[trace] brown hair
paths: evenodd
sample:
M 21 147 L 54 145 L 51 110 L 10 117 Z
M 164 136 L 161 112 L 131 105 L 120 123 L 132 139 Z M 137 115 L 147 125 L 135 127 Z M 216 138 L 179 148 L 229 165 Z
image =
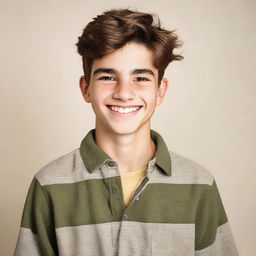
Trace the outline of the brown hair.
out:
M 132 41 L 134 42 L 141 43 L 151 50 L 153 55 L 153 64 L 158 70 L 159 75 L 158 78 L 158 83 L 159 85 L 166 68 L 170 62 L 183 59 L 182 55 L 174 54 L 173 52 L 174 48 L 180 47 L 182 43 L 178 39 L 177 35 L 172 31 L 161 28 L 160 21 L 157 15 L 153 14 L 139 12 L 126 9 L 112 9 L 105 12 L 101 15 L 96 16 L 84 29 L 82 35 L 78 39 L 77 45 L 78 53 L 82 56 L 83 66 L 86 81 L 89 85 L 92 65 L 94 60 L 102 57 L 122 47 L 127 43 Z M 154 15 L 158 19 L 154 24 Z

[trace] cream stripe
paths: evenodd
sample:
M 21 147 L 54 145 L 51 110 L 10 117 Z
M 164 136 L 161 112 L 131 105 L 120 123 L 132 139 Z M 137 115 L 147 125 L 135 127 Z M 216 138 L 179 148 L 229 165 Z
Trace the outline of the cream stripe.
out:
M 24 228 L 20 228 L 18 240 L 17 242 L 15 251 L 14 256 L 29 256 L 27 255 L 39 256 L 41 255 L 39 251 L 37 237 L 36 235 L 32 233 L 30 229 Z
M 238 256 L 237 250 L 234 242 L 230 227 L 228 222 L 226 222 L 226 223 L 220 226 L 217 230 L 215 242 L 210 246 L 202 250 L 198 251 L 196 251 L 196 256 L 217 256 L 215 255 L 222 256 Z
M 178 252 L 183 256 L 187 256 L 194 255 L 194 232 L 195 228 L 194 224 L 180 224 L 158 223 L 144 223 L 129 221 L 124 221 L 120 222 L 116 222 L 69 227 L 57 228 L 56 232 L 58 239 L 58 246 L 60 255 L 67 256 L 74 255 L 78 256 L 82 255 L 107 256 L 118 255 L 126 256 L 130 255 L 135 256 L 150 255 L 154 256 L 163 255 L 173 255 Z
M 102 224 L 94 224 L 79 226 L 57 228 L 56 231 L 58 246 L 58 250 L 60 255 L 65 256 L 72 256 L 70 255 L 79 256 L 86 255 L 103 256 L 114 255 L 113 252 L 112 239 L 111 235 L 112 231 L 112 225 L 118 225 L 118 223 L 106 223 Z

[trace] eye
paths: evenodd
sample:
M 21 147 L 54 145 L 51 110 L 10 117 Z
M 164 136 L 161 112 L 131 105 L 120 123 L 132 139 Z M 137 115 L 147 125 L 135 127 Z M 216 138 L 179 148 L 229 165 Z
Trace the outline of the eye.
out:
M 137 77 L 137 79 L 136 77 L 137 81 L 150 81 L 148 78 L 144 77 Z
M 114 78 L 111 76 L 101 76 L 103 77 L 99 77 L 98 80 L 107 80 L 114 81 Z

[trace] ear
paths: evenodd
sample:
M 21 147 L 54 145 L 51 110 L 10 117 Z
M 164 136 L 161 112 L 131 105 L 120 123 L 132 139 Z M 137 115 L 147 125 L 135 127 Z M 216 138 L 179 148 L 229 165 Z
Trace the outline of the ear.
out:
M 89 84 L 87 84 L 87 83 L 84 76 L 81 76 L 79 82 L 80 89 L 82 93 L 84 100 L 88 103 L 92 102 L 91 101 L 89 90 Z
M 156 105 L 159 106 L 162 102 L 166 94 L 168 87 L 168 82 L 167 78 L 162 78 L 161 82 L 158 89 L 157 96 L 157 101 Z

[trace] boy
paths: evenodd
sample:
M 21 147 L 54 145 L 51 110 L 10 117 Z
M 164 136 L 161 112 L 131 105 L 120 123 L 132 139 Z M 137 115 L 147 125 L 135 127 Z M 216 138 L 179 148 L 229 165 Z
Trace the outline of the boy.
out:
M 181 55 L 176 55 L 172 52 L 179 44 L 177 37 L 172 31 L 162 29 L 159 24 L 154 24 L 151 14 L 137 12 L 126 9 L 113 9 L 98 16 L 86 26 L 77 44 L 78 50 L 83 59 L 84 76 L 80 77 L 80 88 L 85 101 L 91 104 L 96 116 L 95 129 L 90 130 L 81 143 L 80 148 L 55 160 L 44 167 L 35 175 L 29 190 L 25 206 L 15 255 L 83 255 L 98 256 L 187 255 L 206 255 L 231 256 L 238 255 L 233 240 L 226 215 L 213 176 L 202 166 L 169 150 L 160 134 L 151 129 L 150 119 L 156 108 L 163 100 L 168 87 L 168 80 L 163 77 L 165 68 L 171 61 L 183 59 Z

